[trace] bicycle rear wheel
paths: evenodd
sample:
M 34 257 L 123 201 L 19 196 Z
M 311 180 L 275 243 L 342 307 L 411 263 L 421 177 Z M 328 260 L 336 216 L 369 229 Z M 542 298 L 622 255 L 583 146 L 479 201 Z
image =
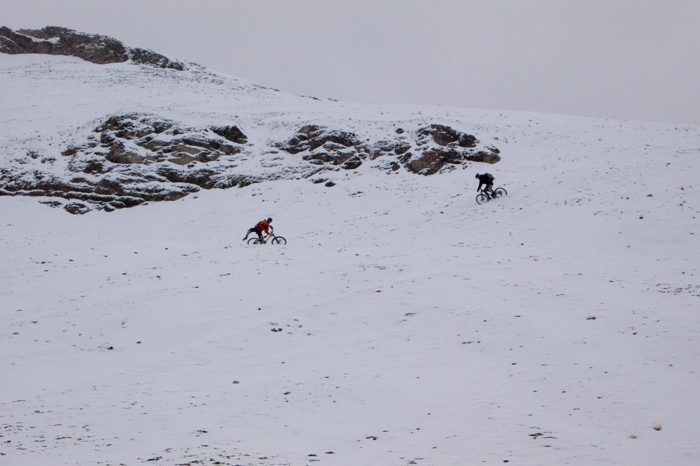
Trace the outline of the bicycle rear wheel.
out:
M 483 204 L 489 201 L 489 199 L 486 194 L 482 193 L 481 193 L 476 196 L 476 200 L 477 204 Z
M 263 244 L 265 243 L 261 242 L 259 238 L 255 237 L 251 238 L 246 242 L 249 244 Z
M 276 244 L 285 245 L 287 244 L 287 240 L 283 237 L 279 236 L 276 236 L 272 239 L 271 244 Z
M 491 195 L 494 198 L 502 197 L 507 195 L 507 191 L 503 188 L 501 187 L 494 189 Z

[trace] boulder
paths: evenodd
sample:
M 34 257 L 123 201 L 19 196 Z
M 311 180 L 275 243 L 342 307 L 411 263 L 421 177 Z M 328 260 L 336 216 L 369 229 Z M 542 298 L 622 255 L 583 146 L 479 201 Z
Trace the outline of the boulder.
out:
M 417 138 L 419 143 L 425 143 L 427 139 L 432 138 L 437 145 L 444 146 L 452 146 L 456 145 L 463 148 L 471 148 L 476 147 L 477 143 L 479 142 L 476 137 L 455 130 L 448 126 L 437 124 L 433 124 L 429 126 L 419 129 L 417 133 Z
M 220 136 L 228 140 L 237 144 L 247 144 L 247 138 L 245 134 L 236 126 L 220 126 L 218 127 L 210 127 L 211 131 Z

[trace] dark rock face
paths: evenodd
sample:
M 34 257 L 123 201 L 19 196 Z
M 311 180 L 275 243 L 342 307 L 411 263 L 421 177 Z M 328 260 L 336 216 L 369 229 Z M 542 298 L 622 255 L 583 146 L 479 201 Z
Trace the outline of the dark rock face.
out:
M 160 68 L 165 68 L 174 69 L 178 71 L 182 71 L 186 69 L 185 65 L 177 61 L 173 61 L 162 55 L 149 50 L 138 48 L 134 48 L 129 50 L 128 48 L 129 56 L 134 64 L 148 65 Z
M 360 167 L 365 160 L 377 160 L 379 157 L 392 158 L 383 168 L 388 171 L 396 171 L 402 167 L 413 173 L 427 175 L 438 173 L 442 170 L 469 162 L 497 163 L 500 159 L 498 149 L 492 148 L 479 151 L 475 150 L 479 142 L 476 137 L 456 130 L 448 126 L 434 124 L 415 131 L 414 140 L 410 140 L 403 129 L 396 130 L 397 139 L 379 141 L 372 144 L 362 141 L 353 133 L 334 130 L 315 125 L 302 126 L 296 134 L 283 143 L 275 146 L 290 154 L 299 154 L 310 163 L 321 166 L 330 165 L 339 166 L 345 169 L 354 170 Z
M 123 62 L 129 58 L 125 47 L 119 41 L 103 36 L 82 34 L 68 29 L 57 27 L 49 27 L 39 30 L 21 30 L 15 32 L 3 26 L 0 30 L 0 51 L 12 54 L 39 53 L 43 54 L 75 56 L 94 63 L 101 64 Z
M 170 121 L 137 114 L 130 114 L 111 117 L 95 129 L 103 149 L 108 149 L 106 155 L 103 150 L 95 152 L 103 155 L 109 161 L 116 164 L 144 164 L 167 161 L 179 165 L 186 165 L 196 161 L 203 163 L 213 162 L 224 156 L 241 153 L 241 145 L 247 143 L 247 137 L 235 126 L 205 128 L 183 128 Z M 62 155 L 76 155 L 78 150 L 72 148 Z
M 152 181 L 167 181 L 173 183 L 185 183 L 208 189 L 215 187 L 223 167 L 235 166 L 231 158 L 242 151 L 241 145 L 247 141 L 246 135 L 235 126 L 208 128 L 184 128 L 171 121 L 147 115 L 129 114 L 109 118 L 94 130 L 95 138 L 82 148 L 71 148 L 62 155 L 71 156 L 69 167 L 70 171 L 91 174 L 99 173 L 128 172 L 130 165 L 139 165 L 138 172 Z M 200 166 L 218 161 L 223 162 L 215 169 Z M 232 143 L 225 136 L 235 139 L 239 143 Z M 230 188 L 230 182 L 226 180 L 225 185 Z
M 17 172 L 7 169 L 0 170 L 0 195 L 50 196 L 83 201 L 82 203 L 71 202 L 64 207 L 71 213 L 82 214 L 95 208 L 109 210 L 135 206 L 148 201 L 175 200 L 201 189 L 224 188 L 246 185 L 259 180 L 242 175 L 231 174 L 229 170 L 236 166 L 234 156 L 242 151 L 241 145 L 230 141 L 209 128 L 183 128 L 175 122 L 147 115 L 127 114 L 108 118 L 94 130 L 92 135 L 84 145 L 67 147 L 61 154 L 69 159 L 65 177 L 49 176 L 35 170 Z M 239 141 L 247 140 L 246 136 L 234 125 L 215 129 Z
M 121 63 L 131 59 L 133 63 L 180 70 L 184 70 L 185 66 L 179 62 L 171 60 L 164 56 L 148 50 L 127 48 L 121 42 L 106 36 L 85 34 L 61 27 L 48 27 L 38 30 L 32 30 L 22 29 L 15 32 L 6 27 L 0 27 L 0 52 L 11 54 L 44 54 L 70 56 L 74 56 L 90 62 L 98 64 Z
M 235 125 L 203 127 L 186 127 L 174 121 L 153 115 L 133 113 L 107 117 L 99 123 L 83 142 L 64 148 L 57 157 L 43 155 L 30 149 L 24 158 L 14 160 L 15 164 L 0 168 L 0 195 L 44 196 L 69 200 L 66 204 L 53 200 L 44 202 L 54 207 L 63 206 L 69 213 L 82 214 L 94 209 L 111 211 L 153 201 L 176 200 L 202 189 L 241 187 L 268 180 L 309 178 L 328 187 L 336 185 L 322 173 L 346 170 L 357 170 L 363 166 L 391 173 L 403 169 L 415 174 L 430 175 L 466 166 L 471 162 L 496 163 L 501 159 L 496 147 L 477 147 L 479 142 L 475 137 L 442 125 L 433 125 L 412 131 L 400 130 L 375 143 L 352 132 L 306 124 L 283 142 L 270 141 L 268 147 L 252 149 L 244 132 Z M 58 163 L 60 158 L 64 171 L 59 175 L 55 169 L 46 170 Z M 258 156 L 262 160 L 250 162 Z
M 284 142 L 273 142 L 261 151 L 270 154 L 288 154 L 275 156 L 273 166 L 279 167 L 265 175 L 250 175 L 240 171 L 239 164 L 253 155 L 247 143 L 248 138 L 237 126 L 185 127 L 174 121 L 155 116 L 134 113 L 110 116 L 97 126 L 83 144 L 66 147 L 61 153 L 67 162 L 65 175 L 59 176 L 35 168 L 41 164 L 54 165 L 57 159 L 29 151 L 16 167 L 0 168 L 0 195 L 48 196 L 71 200 L 64 208 L 73 214 L 83 214 L 94 209 L 110 211 L 153 201 L 176 200 L 202 189 L 241 187 L 270 179 L 289 178 L 306 178 L 325 172 L 357 169 L 370 162 L 372 166 L 390 173 L 402 169 L 421 175 L 432 175 L 474 162 L 495 163 L 500 160 L 499 150 L 494 147 L 476 148 L 479 142 L 475 137 L 442 125 L 433 125 L 413 131 L 397 131 L 386 139 L 374 142 L 363 140 L 354 133 L 315 125 L 302 126 Z M 331 187 L 336 184 L 320 175 L 311 181 Z M 47 201 L 50 206 L 61 206 L 61 202 Z
M 364 152 L 364 147 L 355 134 L 348 132 L 336 130 L 330 130 L 326 128 L 314 125 L 308 125 L 299 129 L 296 134 L 283 143 L 275 144 L 278 148 L 291 154 L 298 154 L 303 153 L 302 158 L 312 164 L 317 165 L 329 164 L 347 169 L 357 169 L 363 162 L 359 152 Z
M 446 169 L 450 169 L 468 162 L 478 162 L 495 163 L 499 161 L 498 149 L 488 147 L 486 151 L 475 151 L 479 141 L 475 136 L 460 132 L 448 126 L 433 124 L 417 131 L 416 141 L 418 146 L 415 154 L 407 153 L 402 157 L 402 161 L 408 170 L 414 173 L 426 175 L 431 175 Z
M 465 148 L 475 148 L 478 141 L 474 136 L 459 132 L 450 127 L 437 124 L 433 124 L 428 127 L 422 128 L 417 133 L 419 143 L 425 143 L 427 139 L 432 138 L 439 146 L 445 146 L 454 147 L 455 144 L 460 147 Z
M 235 126 L 224 126 L 222 127 L 211 127 L 210 129 L 216 134 L 228 140 L 237 144 L 247 144 L 247 138 L 240 129 Z

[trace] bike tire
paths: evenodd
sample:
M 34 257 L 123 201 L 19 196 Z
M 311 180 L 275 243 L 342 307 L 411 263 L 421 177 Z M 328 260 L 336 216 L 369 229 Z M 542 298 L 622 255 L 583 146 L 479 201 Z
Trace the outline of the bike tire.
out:
M 480 205 L 485 203 L 489 201 L 489 198 L 483 193 L 481 193 L 476 196 L 476 203 Z
M 285 245 L 287 244 L 287 240 L 283 237 L 279 236 L 275 236 L 270 243 L 274 245 L 275 244 Z
M 253 237 L 255 238 L 251 238 L 246 242 L 249 244 L 263 244 L 265 243 L 261 242 L 259 238 Z
M 507 191 L 504 188 L 500 187 L 498 188 L 496 188 L 493 192 L 492 197 L 499 198 L 497 197 L 502 197 L 507 195 Z

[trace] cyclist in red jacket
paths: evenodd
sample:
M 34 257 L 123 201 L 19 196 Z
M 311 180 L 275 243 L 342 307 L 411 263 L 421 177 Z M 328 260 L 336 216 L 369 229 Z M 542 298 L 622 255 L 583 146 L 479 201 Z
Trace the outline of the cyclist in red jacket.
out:
M 243 239 L 243 241 L 247 240 L 250 233 L 256 233 L 261 241 L 264 241 L 262 233 L 265 232 L 268 236 L 271 234 L 270 230 L 271 226 L 272 218 L 268 218 L 268 219 L 260 221 L 257 225 L 251 228 L 247 231 L 246 235 Z

